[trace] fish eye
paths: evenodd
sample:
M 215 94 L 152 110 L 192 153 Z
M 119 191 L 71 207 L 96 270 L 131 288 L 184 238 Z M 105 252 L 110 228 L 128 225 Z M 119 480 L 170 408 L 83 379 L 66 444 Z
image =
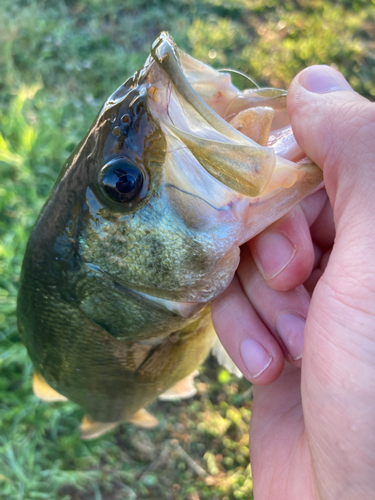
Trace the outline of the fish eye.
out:
M 108 196 L 114 201 L 121 203 L 129 202 L 135 198 L 142 189 L 143 181 L 143 174 L 140 168 L 136 164 L 125 158 L 120 158 L 111 161 L 102 168 L 101 182 L 104 189 Z

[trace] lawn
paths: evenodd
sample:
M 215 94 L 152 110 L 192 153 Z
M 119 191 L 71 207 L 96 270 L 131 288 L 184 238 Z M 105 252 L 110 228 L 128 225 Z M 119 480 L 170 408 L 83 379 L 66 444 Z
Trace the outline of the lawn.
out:
M 153 40 L 162 29 L 169 31 L 183 50 L 216 67 L 231 67 L 248 74 L 260 84 L 286 88 L 295 74 L 309 64 L 324 63 L 332 65 L 344 73 L 355 90 L 370 99 L 375 100 L 375 0 L 285 0 L 178 0 L 167 2 L 160 0 L 71 0 L 50 2 L 39 0 L 2 0 L 0 6 L 0 395 L 0 499 L 112 500 L 119 499 L 252 499 L 252 483 L 248 452 L 248 430 L 251 413 L 252 388 L 248 382 L 232 377 L 211 359 L 202 367 L 198 382 L 198 396 L 181 403 L 155 402 L 151 409 L 161 422 L 157 429 L 146 433 L 127 424 L 103 437 L 90 442 L 81 441 L 77 430 L 83 411 L 72 403 L 47 404 L 37 400 L 31 392 L 31 363 L 17 333 L 15 311 L 17 290 L 23 254 L 30 231 L 64 161 L 86 132 L 106 97 L 143 64 Z

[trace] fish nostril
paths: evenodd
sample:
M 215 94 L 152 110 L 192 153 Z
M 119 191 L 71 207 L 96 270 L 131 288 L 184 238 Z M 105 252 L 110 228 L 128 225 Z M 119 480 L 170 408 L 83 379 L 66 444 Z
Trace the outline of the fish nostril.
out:
M 128 114 L 126 114 L 121 117 L 121 121 L 126 125 L 130 125 L 132 120 L 130 115 Z
M 126 114 L 121 117 L 120 121 L 120 125 L 116 125 L 112 130 L 112 134 L 117 137 L 121 136 L 126 137 L 128 134 L 129 129 L 132 124 L 132 119 L 130 115 Z

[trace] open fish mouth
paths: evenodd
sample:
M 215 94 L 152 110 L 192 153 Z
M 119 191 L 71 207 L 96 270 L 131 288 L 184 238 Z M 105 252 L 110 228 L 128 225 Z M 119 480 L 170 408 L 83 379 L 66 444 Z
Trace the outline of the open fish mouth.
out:
M 292 133 L 286 109 L 286 91 L 278 89 L 254 89 L 241 92 L 232 84 L 229 73 L 221 73 L 187 55 L 177 47 L 168 33 L 162 33 L 152 45 L 151 53 L 141 73 L 150 111 L 161 127 L 167 139 L 167 154 L 164 171 L 165 188 L 177 210 L 184 214 L 190 224 L 201 227 L 216 218 L 222 223 L 226 220 L 235 219 L 245 226 L 239 235 L 239 243 L 254 236 L 290 209 L 322 182 L 322 171 L 308 159 L 302 160 L 305 156 L 299 148 Z M 193 209 L 192 205 L 202 207 Z

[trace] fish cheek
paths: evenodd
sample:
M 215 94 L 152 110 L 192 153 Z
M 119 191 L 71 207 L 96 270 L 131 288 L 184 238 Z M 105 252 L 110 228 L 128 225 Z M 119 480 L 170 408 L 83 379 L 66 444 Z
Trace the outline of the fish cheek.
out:
M 154 197 L 151 202 L 131 217 L 121 218 L 111 223 L 103 220 L 99 223 L 86 224 L 81 240 L 80 253 L 85 264 L 95 266 L 115 281 L 130 289 L 172 300 L 180 299 L 174 292 L 183 292 L 184 297 L 191 285 L 201 281 L 215 264 L 215 246 L 209 239 L 186 227 L 164 200 Z
M 127 271 L 130 281 L 158 290 L 157 294 L 161 296 L 165 293 L 186 289 L 195 281 L 205 275 L 212 265 L 211 255 L 207 253 L 205 242 L 200 239 L 195 232 L 190 230 L 166 205 L 163 209 L 163 200 L 156 200 L 154 205 L 154 213 L 148 212 L 149 219 L 144 218 L 145 231 L 142 235 L 138 233 L 131 252 L 136 257 Z M 160 205 L 160 209 L 156 210 L 156 205 Z M 170 297 L 164 296 L 176 300 L 176 296 Z

